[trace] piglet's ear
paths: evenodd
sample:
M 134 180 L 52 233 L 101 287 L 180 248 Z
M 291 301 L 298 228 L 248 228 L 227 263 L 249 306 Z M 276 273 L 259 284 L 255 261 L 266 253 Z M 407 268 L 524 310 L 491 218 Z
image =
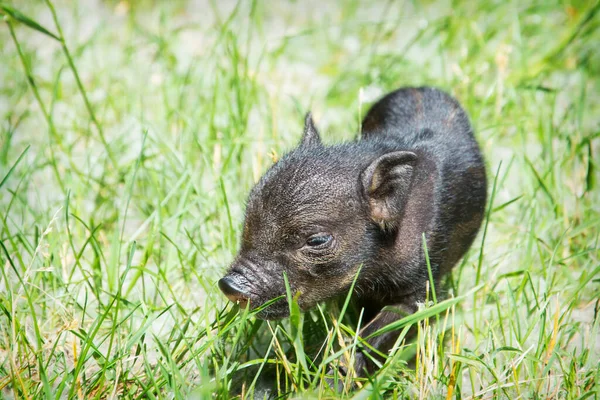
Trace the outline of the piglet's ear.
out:
M 409 195 L 413 174 L 413 168 L 417 159 L 416 154 L 408 151 L 396 151 L 381 156 L 372 162 L 363 172 L 361 176 L 364 195 L 368 202 L 371 219 L 385 229 L 394 228 L 402 215 L 404 207 Z
M 321 140 L 312 118 L 312 113 L 308 112 L 305 117 L 305 122 L 304 131 L 300 146 L 317 146 L 321 145 Z

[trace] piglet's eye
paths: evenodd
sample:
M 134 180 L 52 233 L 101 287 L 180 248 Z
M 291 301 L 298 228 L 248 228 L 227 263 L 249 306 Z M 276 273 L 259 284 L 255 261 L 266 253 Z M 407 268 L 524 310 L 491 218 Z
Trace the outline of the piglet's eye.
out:
M 312 236 L 308 238 L 306 244 L 311 247 L 324 247 L 330 243 L 333 238 L 333 236 L 329 234 L 318 234 Z

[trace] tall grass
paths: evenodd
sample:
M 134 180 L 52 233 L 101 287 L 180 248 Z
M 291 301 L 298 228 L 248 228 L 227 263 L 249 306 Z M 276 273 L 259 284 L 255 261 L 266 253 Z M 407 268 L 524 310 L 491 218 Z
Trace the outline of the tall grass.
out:
M 312 2 L 122 1 L 0 2 L 0 255 L 0 398 L 260 398 L 264 396 L 306 398 L 600 398 L 600 193 L 598 186 L 600 127 L 600 3 L 594 1 L 479 2 Z M 449 277 L 446 300 L 439 294 L 417 313 L 383 329 L 396 329 L 401 335 L 377 374 L 365 380 L 337 372 L 351 367 L 355 352 L 365 344 L 359 336 L 361 314 L 345 304 L 324 304 L 302 315 L 292 301 L 291 318 L 276 323 L 261 321 L 227 303 L 215 284 L 237 250 L 245 196 L 264 169 L 299 140 L 303 113 L 311 108 L 327 143 L 355 138 L 361 117 L 379 95 L 405 85 L 435 85 L 453 93 L 468 110 L 487 160 L 492 192 L 484 229 L 470 252 Z M 419 332 L 413 342 L 403 340 L 412 325 Z M 328 380 L 343 388 L 341 394 L 331 390 Z

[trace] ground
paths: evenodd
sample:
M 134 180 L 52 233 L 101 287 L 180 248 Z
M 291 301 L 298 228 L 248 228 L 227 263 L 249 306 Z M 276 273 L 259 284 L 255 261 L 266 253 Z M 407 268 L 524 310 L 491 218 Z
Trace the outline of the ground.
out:
M 9 1 L 0 3 L 0 212 L 0 398 L 204 398 L 253 397 L 253 392 L 297 398 L 600 398 L 600 251 L 600 191 L 598 187 L 600 153 L 600 3 L 596 1 L 312 1 L 66 1 Z M 487 162 L 490 200 L 485 224 L 469 255 L 452 271 L 446 300 L 427 305 L 408 322 L 420 327 L 416 346 L 400 344 L 371 381 L 346 379 L 343 393 L 334 393 L 324 380 L 332 365 L 351 361 L 357 340 L 352 323 L 331 305 L 276 323 L 263 323 L 229 305 L 215 284 L 237 251 L 245 197 L 255 181 L 274 160 L 299 141 L 305 111 L 312 110 L 326 144 L 355 138 L 367 107 L 385 92 L 405 86 L 435 85 L 455 95 L 468 111 Z M 318 337 L 317 351 L 309 350 Z

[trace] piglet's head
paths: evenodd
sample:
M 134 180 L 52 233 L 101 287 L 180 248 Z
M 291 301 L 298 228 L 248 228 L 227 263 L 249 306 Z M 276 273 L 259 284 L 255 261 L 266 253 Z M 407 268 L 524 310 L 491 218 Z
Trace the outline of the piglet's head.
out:
M 416 158 L 414 153 L 403 151 L 385 151 L 378 147 L 360 142 L 324 147 L 310 114 L 306 116 L 303 137 L 298 147 L 283 157 L 269 169 L 252 190 L 248 198 L 240 251 L 225 275 L 219 282 L 219 287 L 228 298 L 244 307 L 256 308 L 273 299 L 282 297 L 257 314 L 262 319 L 277 319 L 289 315 L 284 275 L 288 278 L 292 296 L 297 298 L 301 309 L 307 310 L 317 303 L 346 293 L 360 267 L 366 268 L 387 241 L 386 236 L 394 236 L 394 226 L 401 217 L 403 205 L 409 191 L 413 168 Z

